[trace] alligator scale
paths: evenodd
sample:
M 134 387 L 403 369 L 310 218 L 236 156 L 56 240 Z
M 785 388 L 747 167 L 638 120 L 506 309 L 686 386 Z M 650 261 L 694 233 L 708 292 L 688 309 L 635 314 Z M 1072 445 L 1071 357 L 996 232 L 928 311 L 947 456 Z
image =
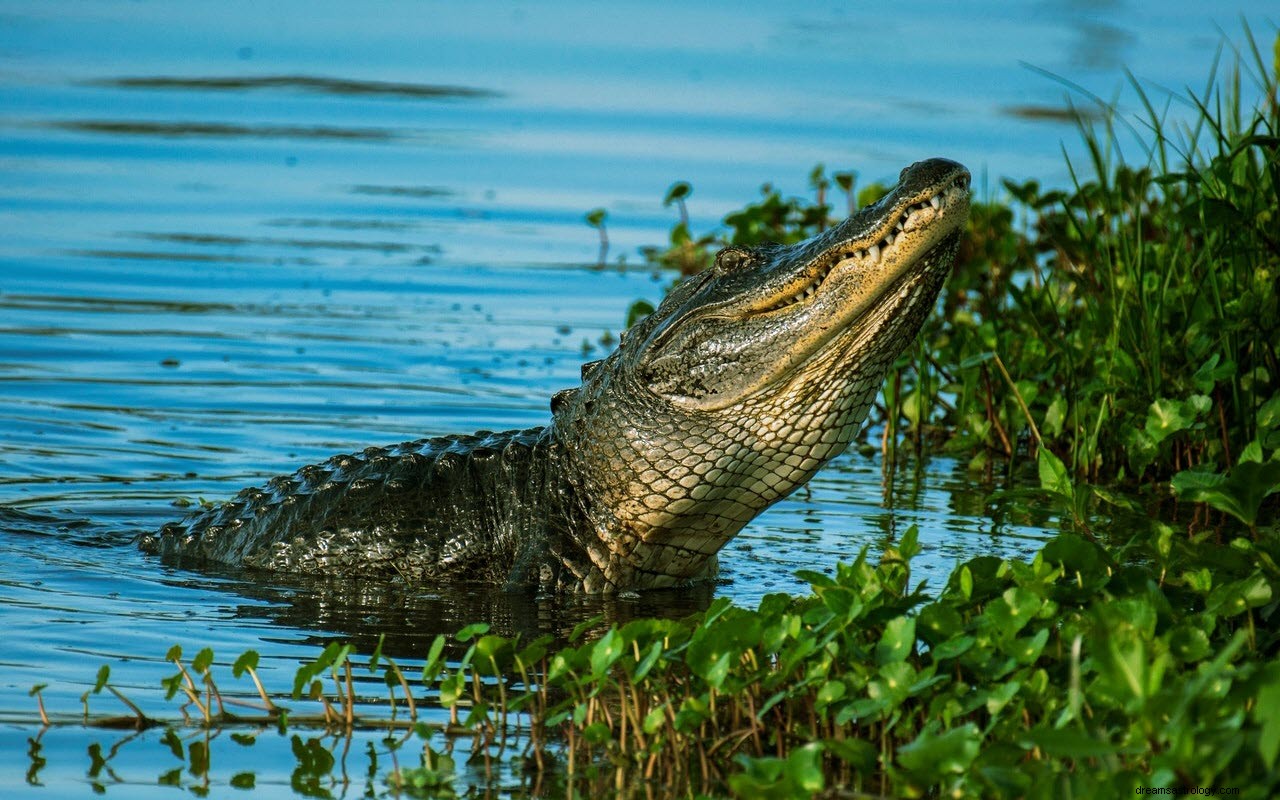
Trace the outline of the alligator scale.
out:
M 582 367 L 582 386 L 555 394 L 550 425 L 537 429 L 426 439 L 337 457 L 240 493 L 227 503 L 143 538 L 143 548 L 184 564 L 215 562 L 273 570 L 349 576 L 398 575 L 414 583 L 484 582 L 549 591 L 605 592 L 677 585 L 715 573 L 717 552 L 752 518 L 808 481 L 824 463 L 845 449 L 863 421 L 890 365 L 917 333 L 949 271 L 969 208 L 969 174 L 960 164 L 935 158 L 906 168 L 893 192 L 830 230 L 797 245 L 723 249 L 710 269 L 679 284 L 652 314 L 625 333 L 612 355 Z

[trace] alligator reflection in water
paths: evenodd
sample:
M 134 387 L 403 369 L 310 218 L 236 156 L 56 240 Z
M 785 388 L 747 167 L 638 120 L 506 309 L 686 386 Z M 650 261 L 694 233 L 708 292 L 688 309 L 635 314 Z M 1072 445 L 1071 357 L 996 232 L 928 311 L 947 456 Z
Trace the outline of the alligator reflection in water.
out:
M 262 619 L 291 631 L 306 631 L 311 635 L 289 638 L 298 644 L 323 646 L 336 639 L 353 644 L 360 653 L 372 652 L 382 640 L 382 651 L 396 658 L 421 658 L 437 634 L 445 634 L 456 651 L 447 655 L 460 656 L 464 648 L 451 635 L 469 624 L 484 622 L 494 634 L 530 640 L 546 633 L 563 645 L 577 626 L 590 622 L 587 633 L 643 618 L 681 618 L 708 608 L 717 587 L 710 582 L 675 590 L 663 590 L 628 596 L 573 594 L 537 596 L 485 586 L 450 586 L 448 594 L 430 594 L 400 581 L 296 575 L 276 576 L 268 584 L 241 570 L 214 571 L 226 581 L 217 585 L 220 593 L 236 595 L 249 602 L 234 609 L 235 618 L 248 621 Z M 172 576 L 168 583 L 176 588 L 207 589 L 207 581 Z
M 969 172 L 954 162 L 934 158 L 906 168 L 893 192 L 830 230 L 802 243 L 721 250 L 712 268 L 675 288 L 654 313 L 631 329 L 608 359 L 584 365 L 582 387 L 558 393 L 552 401 L 553 422 L 545 428 L 432 439 L 335 458 L 239 494 L 233 501 L 144 539 L 143 548 L 186 563 L 219 563 L 318 575 L 397 575 L 415 585 L 478 582 L 543 591 L 611 592 L 679 586 L 715 575 L 717 553 L 756 515 L 806 482 L 853 439 L 895 358 L 916 335 L 948 274 L 968 212 Z

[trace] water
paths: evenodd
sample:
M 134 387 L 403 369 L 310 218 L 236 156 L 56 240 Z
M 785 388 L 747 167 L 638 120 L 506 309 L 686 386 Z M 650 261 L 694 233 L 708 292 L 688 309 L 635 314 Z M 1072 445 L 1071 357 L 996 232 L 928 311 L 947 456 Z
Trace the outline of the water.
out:
M 1212 23 L 1237 31 L 1234 11 L 1173 2 L 1154 14 L 1124 3 L 1057 1 L 1009 7 L 991 2 L 866 8 L 750 2 L 682 5 L 233 3 L 0 3 L 0 772 L 13 797 L 172 794 L 156 782 L 179 766 L 155 731 L 140 735 L 58 726 L 40 736 L 30 687 L 45 683 L 44 701 L 59 720 L 73 719 L 101 664 L 111 665 L 112 681 L 151 712 L 175 718 L 157 689 L 169 645 L 215 648 L 221 663 L 256 648 L 268 687 L 286 691 L 298 662 L 335 638 L 369 649 L 386 632 L 388 652 L 414 664 L 434 635 L 483 618 L 503 632 L 563 632 L 592 615 L 685 614 L 720 593 L 748 605 L 770 591 L 802 591 L 795 569 L 828 569 L 867 546 L 875 553 L 913 523 L 921 527 L 920 577 L 937 585 L 957 561 L 979 554 L 1025 555 L 1054 530 L 1053 519 L 990 513 L 987 486 L 948 459 L 934 459 L 920 477 L 900 470 L 888 484 L 878 460 L 851 452 L 751 525 L 723 554 L 725 582 L 713 588 L 624 599 L 533 600 L 485 591 L 321 583 L 175 571 L 137 553 L 133 537 L 181 515 L 174 501 L 225 498 L 241 487 L 339 452 L 430 435 L 544 424 L 551 392 L 576 383 L 579 363 L 605 353 L 633 299 L 657 300 L 670 278 L 642 268 L 636 247 L 663 242 L 674 215 L 659 202 L 673 180 L 691 180 L 693 227 L 704 231 L 770 180 L 799 195 L 815 162 L 883 181 L 920 156 L 945 155 L 968 163 L 982 188 L 1005 176 L 1066 182 L 1059 143 L 1075 148 L 1060 85 L 1018 65 L 1027 61 L 1110 97 L 1127 65 L 1140 79 L 1168 88 L 1202 84 L 1219 38 Z M 212 744 L 211 791 L 228 794 L 232 775 L 252 772 L 260 793 L 306 793 L 289 737 L 263 733 L 253 749 L 220 738 Z M 356 777 L 334 794 L 364 793 L 368 744 L 382 757 L 366 783 L 380 794 L 391 754 L 367 731 L 342 766 Z M 608 208 L 609 267 L 595 270 L 598 242 L 582 213 Z M 1255 29 L 1267 30 L 1263 3 L 1240 4 Z M 121 711 L 105 693 L 90 700 L 95 714 Z M 205 777 L 186 772 L 176 780 L 197 789 Z

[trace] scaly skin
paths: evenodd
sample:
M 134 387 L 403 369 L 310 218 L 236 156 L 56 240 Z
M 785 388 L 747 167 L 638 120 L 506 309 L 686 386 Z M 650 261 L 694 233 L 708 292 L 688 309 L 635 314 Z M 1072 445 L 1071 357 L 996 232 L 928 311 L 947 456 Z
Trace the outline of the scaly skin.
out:
M 654 313 L 625 333 L 608 359 L 584 365 L 582 387 L 561 392 L 552 401 L 553 421 L 543 429 L 424 440 L 337 458 L 240 494 L 224 506 L 191 517 L 143 540 L 143 548 L 180 562 L 208 561 L 266 569 L 341 575 L 396 575 L 421 583 L 478 581 L 543 590 L 601 592 L 674 586 L 715 573 L 715 554 L 756 514 L 802 485 L 853 439 L 896 356 L 916 335 L 949 272 L 968 211 L 968 172 L 953 162 L 936 159 L 909 166 L 890 195 L 821 235 L 795 245 L 724 249 L 709 270 L 678 285 Z

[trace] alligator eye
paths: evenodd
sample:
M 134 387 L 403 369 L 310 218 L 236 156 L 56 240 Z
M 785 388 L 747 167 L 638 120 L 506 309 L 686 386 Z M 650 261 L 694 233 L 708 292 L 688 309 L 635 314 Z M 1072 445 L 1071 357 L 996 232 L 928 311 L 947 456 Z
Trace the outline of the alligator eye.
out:
M 731 246 L 720 250 L 715 257 L 715 266 L 719 272 L 730 272 L 744 267 L 751 263 L 752 255 L 750 251 L 744 248 Z

